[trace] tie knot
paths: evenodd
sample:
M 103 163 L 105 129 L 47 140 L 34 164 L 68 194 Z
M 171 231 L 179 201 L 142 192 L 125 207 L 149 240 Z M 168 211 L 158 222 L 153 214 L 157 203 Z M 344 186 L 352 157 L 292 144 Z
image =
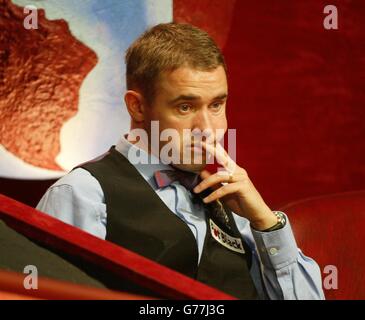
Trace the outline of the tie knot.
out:
M 159 170 L 154 173 L 154 177 L 157 185 L 159 189 L 160 188 L 165 187 L 176 181 L 180 182 L 180 184 L 184 186 L 187 190 L 191 191 L 200 181 L 200 178 L 198 174 L 184 171 L 180 170 Z
M 179 181 L 187 190 L 192 191 L 196 185 L 200 183 L 201 179 L 199 175 L 197 174 L 180 170 L 159 170 L 154 173 L 154 177 L 158 188 L 162 188 L 169 185 L 175 181 Z M 217 200 L 205 206 L 213 217 L 219 221 L 229 229 L 231 229 L 229 222 L 229 218 L 221 202 Z M 209 195 L 211 191 L 210 189 L 207 189 L 197 195 L 198 196 L 193 197 L 193 202 L 201 203 L 201 199 Z

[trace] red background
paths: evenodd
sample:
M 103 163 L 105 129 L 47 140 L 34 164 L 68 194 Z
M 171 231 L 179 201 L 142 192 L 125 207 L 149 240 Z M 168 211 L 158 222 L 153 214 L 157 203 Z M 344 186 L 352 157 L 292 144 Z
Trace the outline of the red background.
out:
M 252 1 L 228 0 L 174 0 L 174 20 L 182 22 L 190 22 L 205 29 L 213 35 L 223 50 L 229 70 L 229 86 L 228 115 L 230 128 L 237 129 L 238 163 L 246 168 L 256 186 L 270 206 L 275 207 L 297 199 L 325 194 L 352 190 L 365 189 L 365 107 L 365 92 L 363 88 L 365 80 L 365 3 L 361 1 L 330 1 L 338 7 L 339 30 L 325 30 L 323 25 L 325 1 L 317 0 L 296 1 L 288 0 L 275 1 L 269 0 Z M 7 194 L 28 204 L 35 205 L 51 181 L 22 181 L 1 179 L 1 193 Z
M 174 0 L 174 12 L 176 21 L 186 21 L 203 27 L 215 35 L 223 50 L 228 65 L 229 81 L 228 119 L 230 127 L 237 129 L 237 158 L 240 165 L 246 168 L 254 183 L 270 206 L 277 206 L 293 200 L 325 194 L 365 188 L 365 56 L 365 1 L 330 1 L 338 10 L 339 30 L 324 30 L 323 23 L 325 16 L 323 10 L 329 1 L 314 0 L 298 1 L 287 0 L 275 1 L 270 0 L 250 1 Z M 225 38 L 218 33 L 226 30 L 224 25 L 228 20 L 231 24 Z

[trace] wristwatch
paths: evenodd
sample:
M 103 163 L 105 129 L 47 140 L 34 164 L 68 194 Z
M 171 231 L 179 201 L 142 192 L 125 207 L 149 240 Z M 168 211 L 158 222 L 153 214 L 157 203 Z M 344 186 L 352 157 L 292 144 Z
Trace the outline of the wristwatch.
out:
M 278 221 L 275 225 L 267 229 L 260 231 L 263 232 L 268 232 L 278 230 L 282 228 L 286 225 L 286 217 L 284 213 L 280 211 L 273 211 L 273 212 L 276 216 Z

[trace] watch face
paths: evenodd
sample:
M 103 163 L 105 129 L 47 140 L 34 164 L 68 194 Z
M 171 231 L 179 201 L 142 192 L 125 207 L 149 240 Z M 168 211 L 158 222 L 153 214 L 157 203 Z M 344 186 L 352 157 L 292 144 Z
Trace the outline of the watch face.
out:
M 282 225 L 280 226 L 285 226 L 286 222 L 286 219 L 284 213 L 283 213 L 279 211 L 276 211 L 274 212 L 278 219 L 278 224 Z

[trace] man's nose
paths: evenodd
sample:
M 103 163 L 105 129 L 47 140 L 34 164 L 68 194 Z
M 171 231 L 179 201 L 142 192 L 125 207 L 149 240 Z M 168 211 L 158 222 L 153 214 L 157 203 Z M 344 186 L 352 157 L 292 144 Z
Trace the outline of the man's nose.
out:
M 210 115 L 206 110 L 200 110 L 200 111 L 196 113 L 196 115 L 194 119 L 194 124 L 192 129 L 198 129 L 201 131 L 208 130 L 212 130 L 212 123 Z
M 214 139 L 214 134 L 212 125 L 212 121 L 211 117 L 209 113 L 204 111 L 199 111 L 196 115 L 194 119 L 194 124 L 192 130 L 192 134 L 196 139 L 206 141 L 204 140 L 210 141 L 210 139 Z

